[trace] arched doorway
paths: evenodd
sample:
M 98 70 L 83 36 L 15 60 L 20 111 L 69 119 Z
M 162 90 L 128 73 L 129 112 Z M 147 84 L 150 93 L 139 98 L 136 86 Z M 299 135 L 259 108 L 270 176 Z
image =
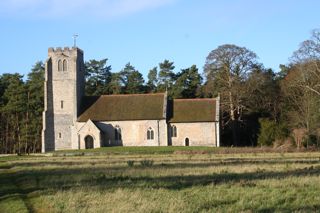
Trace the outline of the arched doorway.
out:
M 85 137 L 85 149 L 90 149 L 94 148 L 93 144 L 94 140 L 92 136 L 88 135 Z
M 189 146 L 189 138 L 185 138 L 185 146 Z

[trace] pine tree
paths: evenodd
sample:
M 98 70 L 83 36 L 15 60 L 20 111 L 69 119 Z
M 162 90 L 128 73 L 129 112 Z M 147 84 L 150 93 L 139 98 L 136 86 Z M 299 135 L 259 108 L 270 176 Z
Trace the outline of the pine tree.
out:
M 21 153 L 22 144 L 21 135 L 21 128 L 23 124 L 23 118 L 25 114 L 26 108 L 27 97 L 26 88 L 24 84 L 22 79 L 23 75 L 17 74 L 13 74 L 11 78 L 9 78 L 9 84 L 7 88 L 4 93 L 4 97 L 8 100 L 4 108 L 4 112 L 7 117 L 7 125 L 10 127 L 8 132 L 11 137 L 10 140 L 10 146 L 11 152 L 16 153 Z
M 41 150 L 41 141 L 42 119 L 42 114 L 44 107 L 44 83 L 43 85 L 44 77 L 44 65 L 41 61 L 36 63 L 33 67 L 31 71 L 28 75 L 28 78 L 26 83 L 27 89 L 27 108 L 24 127 L 25 131 L 23 135 L 27 144 L 27 147 L 25 147 L 25 152 L 31 152 L 29 151 L 35 152 Z
M 109 65 L 108 67 L 107 62 L 108 59 L 103 59 L 101 60 L 91 60 L 85 63 L 85 69 L 86 85 L 85 87 L 86 95 L 97 95 L 108 94 L 108 84 L 110 83 L 111 79 L 111 66 Z
M 159 77 L 159 84 L 157 90 L 161 92 L 163 92 L 167 90 L 170 92 L 173 86 L 176 76 L 174 72 L 175 67 L 173 64 L 175 63 L 168 60 L 164 60 L 163 62 L 159 64 L 160 71 L 159 72 L 158 79 Z
M 148 91 L 153 93 L 157 91 L 158 81 L 157 77 L 158 73 L 158 71 L 157 67 L 152 68 L 154 69 L 149 70 L 148 77 L 147 75 L 148 79 L 147 85 Z
M 199 90 L 201 85 L 202 79 L 201 75 L 198 73 L 198 69 L 195 64 L 189 68 L 181 70 L 181 72 L 177 74 L 177 79 L 174 85 L 173 90 L 173 97 L 176 98 L 195 98 L 197 95 L 198 90 Z
M 108 86 L 109 95 L 110 94 L 119 94 L 123 93 L 122 90 L 123 92 L 122 82 L 120 73 L 112 73 L 111 76 L 111 80 Z
M 120 73 L 122 82 L 124 89 L 124 93 L 128 94 L 143 93 L 144 91 L 144 80 L 142 74 L 137 70 L 136 70 L 134 66 L 133 66 L 129 63 L 128 62 Z

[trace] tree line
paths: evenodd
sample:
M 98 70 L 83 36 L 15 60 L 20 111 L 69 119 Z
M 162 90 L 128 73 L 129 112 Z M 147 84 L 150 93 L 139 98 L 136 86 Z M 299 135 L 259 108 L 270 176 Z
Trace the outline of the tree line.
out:
M 89 96 L 96 96 L 106 94 L 126 94 L 168 92 L 169 98 L 204 98 L 221 96 L 221 115 L 222 145 L 229 146 L 268 146 L 278 144 L 292 143 L 298 147 L 307 146 L 318 146 L 320 133 L 320 30 L 314 30 L 308 40 L 302 42 L 297 50 L 292 55 L 287 65 L 279 65 L 279 70 L 274 70 L 264 67 L 254 52 L 246 48 L 230 44 L 222 45 L 211 51 L 207 57 L 202 71 L 195 65 L 176 71 L 173 61 L 165 60 L 149 70 L 146 81 L 143 76 L 132 64 L 128 63 L 119 72 L 112 72 L 112 68 L 107 59 L 97 60 L 93 59 L 85 62 L 85 93 Z M 36 62 L 25 80 L 21 74 L 11 74 L 7 73 L 0 75 L 0 153 L 20 153 L 39 152 L 41 148 L 42 117 L 44 92 L 44 62 Z
M 193 65 L 176 73 L 175 70 L 174 62 L 170 62 L 169 60 L 165 60 L 155 67 L 148 71 L 147 81 L 144 80 L 143 76 L 134 66 L 129 63 L 128 62 L 120 72 L 111 72 L 111 66 L 107 64 L 107 59 L 101 60 L 91 60 L 85 63 L 86 71 L 86 83 L 85 87 L 86 95 L 92 96 L 90 95 L 117 94 L 126 94 L 149 93 L 163 92 L 168 91 L 168 95 L 173 98 L 192 98 L 201 96 L 202 78 L 196 65 Z

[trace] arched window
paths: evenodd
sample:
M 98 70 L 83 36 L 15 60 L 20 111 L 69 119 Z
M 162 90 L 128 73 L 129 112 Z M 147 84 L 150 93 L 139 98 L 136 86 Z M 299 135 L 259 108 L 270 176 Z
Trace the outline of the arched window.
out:
M 177 137 L 177 129 L 175 125 L 171 126 L 171 137 Z
M 118 125 L 116 126 L 115 127 L 115 140 L 118 141 L 122 140 L 121 129 Z
M 63 71 L 67 71 L 67 60 L 65 58 L 63 61 Z
M 62 71 L 63 69 L 62 60 L 59 60 L 58 63 L 58 71 Z
M 150 126 L 147 131 L 147 140 L 154 140 L 154 132 L 152 128 Z

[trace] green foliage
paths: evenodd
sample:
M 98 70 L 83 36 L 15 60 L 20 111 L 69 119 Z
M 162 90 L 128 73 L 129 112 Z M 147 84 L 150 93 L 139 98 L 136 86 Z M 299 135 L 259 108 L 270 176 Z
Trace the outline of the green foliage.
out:
M 152 68 L 154 69 L 149 70 L 148 77 L 147 75 L 148 79 L 147 85 L 149 93 L 150 92 L 155 92 L 157 91 L 158 81 L 158 77 L 157 79 L 158 72 L 157 67 Z
M 108 87 L 111 80 L 111 66 L 109 65 L 108 67 L 107 62 L 108 59 L 103 59 L 101 60 L 90 60 L 87 62 L 85 64 L 86 90 L 86 94 L 89 95 L 97 95 L 108 94 Z
M 124 92 L 122 92 L 123 90 L 122 85 L 122 81 L 120 73 L 112 73 L 111 76 L 111 80 L 109 84 L 109 93 L 112 94 L 120 94 Z
M 194 98 L 197 96 L 197 92 L 200 87 L 201 87 L 202 79 L 201 75 L 198 72 L 198 68 L 195 66 L 197 65 L 193 65 L 189 68 L 181 70 L 181 72 L 176 75 L 177 80 L 175 82 L 172 93 L 174 98 Z
M 261 127 L 260 129 L 260 133 L 258 137 L 258 144 L 262 146 L 271 146 L 276 139 L 282 140 L 289 136 L 289 132 L 287 128 L 284 124 L 279 124 L 272 120 L 264 118 L 260 118 L 259 121 Z
M 40 151 L 41 145 L 41 141 L 40 143 L 42 124 L 43 98 L 44 90 L 43 92 L 44 70 L 44 66 L 42 62 L 37 62 L 33 67 L 29 74 L 26 82 L 23 81 L 23 76 L 19 74 L 3 74 L 0 78 L 0 117 L 1 121 L 0 126 L 0 153 L 23 153 Z
M 144 80 L 142 74 L 137 70 L 129 63 L 127 63 L 123 69 L 120 72 L 116 73 L 111 73 L 111 79 L 108 85 L 110 95 L 111 94 L 131 94 L 144 93 Z
M 132 94 L 143 93 L 144 85 L 144 80 L 142 74 L 137 70 L 129 63 L 127 63 L 122 71 L 120 72 L 121 78 L 125 93 L 130 94 Z
M 170 92 L 175 80 L 176 76 L 174 72 L 175 67 L 174 64 L 173 66 L 174 62 L 170 62 L 169 60 L 165 60 L 161 63 L 159 63 L 159 67 L 160 69 L 158 77 L 159 79 L 158 91 L 163 92 L 167 90 Z
M 280 105 L 279 101 L 281 97 L 280 87 L 278 82 L 275 78 L 275 73 L 270 69 L 264 69 L 261 65 L 257 65 L 248 76 L 245 84 L 246 90 L 246 95 L 243 99 L 245 103 L 248 113 L 259 113 L 264 115 L 269 116 L 273 119 L 277 119 Z
M 41 149 L 41 141 L 42 119 L 42 114 L 44 107 L 44 83 L 43 85 L 44 77 L 44 64 L 41 62 L 37 62 L 34 66 L 31 71 L 28 75 L 28 80 L 27 78 L 26 86 L 28 91 L 27 96 L 27 113 L 25 119 L 25 123 L 23 126 L 23 132 L 22 137 L 24 141 L 25 145 L 25 152 L 35 151 Z

